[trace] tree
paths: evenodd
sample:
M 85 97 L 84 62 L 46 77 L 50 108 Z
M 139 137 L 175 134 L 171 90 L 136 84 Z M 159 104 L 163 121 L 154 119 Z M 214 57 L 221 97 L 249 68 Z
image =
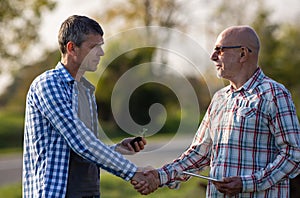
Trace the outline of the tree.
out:
M 260 37 L 261 43 L 261 50 L 259 60 L 259 64 L 267 75 L 286 86 L 290 91 L 294 100 L 297 111 L 299 117 L 300 107 L 300 96 L 300 85 L 298 79 L 300 75 L 300 71 L 298 67 L 300 63 L 300 58 L 296 55 L 299 51 L 300 40 L 299 37 L 300 32 L 299 29 L 299 24 L 281 24 L 273 23 L 268 20 L 269 12 L 261 10 L 258 14 L 254 21 L 252 25 L 257 32 Z
M 51 0 L 1 0 L 0 13 L 0 60 L 1 64 L 0 71 L 0 78 L 12 76 L 15 70 L 17 70 L 24 66 L 30 51 L 30 47 L 39 40 L 38 33 L 38 29 L 41 22 L 41 17 L 43 12 L 47 10 L 52 10 L 56 4 Z M 15 93 L 11 91 L 7 91 L 4 97 L 3 92 L 1 97 L 0 104 L 1 107 L 5 105 L 9 98 L 12 98 Z M 7 85 L 2 85 L 2 89 L 6 88 L 6 86 L 9 86 L 9 80 L 6 80 Z M 16 86 L 15 84 L 10 86 Z
M 175 0 L 166 0 L 162 1 L 158 0 L 144 0 L 138 1 L 132 0 L 128 0 L 127 3 L 124 3 L 123 6 L 113 6 L 106 10 L 105 14 L 101 16 L 102 20 L 109 23 L 118 22 L 114 24 L 120 24 L 119 20 L 123 22 L 119 29 L 145 26 L 157 26 L 169 28 L 176 28 L 182 31 L 186 29 L 187 25 L 186 16 L 182 14 L 185 10 L 186 2 Z M 167 60 L 166 55 L 160 52 L 160 61 L 166 64 Z M 160 35 L 164 37 L 163 42 L 168 42 L 169 36 L 171 35 Z M 154 39 L 152 34 L 147 37 Z M 155 53 L 152 54 L 155 55 Z
M 38 28 L 41 22 L 41 17 L 43 12 L 47 10 L 52 10 L 56 5 L 53 0 L 1 0 L 0 13 L 0 63 L 1 61 L 0 75 L 4 75 L 4 73 L 10 73 L 12 70 L 17 69 L 24 65 L 24 61 L 25 61 L 28 55 L 28 51 L 33 43 L 38 42 Z
M 122 4 L 122 6 L 115 6 L 115 4 L 110 8 L 106 10 L 104 15 L 102 16 L 102 20 L 109 22 L 119 21 L 123 19 L 124 22 L 121 28 L 128 27 L 148 26 L 152 26 L 154 25 L 171 28 L 176 26 L 178 28 L 182 29 L 186 26 L 185 17 L 179 11 L 183 9 L 187 2 L 181 2 L 177 0 L 167 0 L 163 1 L 157 0 L 144 0 L 138 1 L 132 0 L 128 0 L 127 2 Z
M 208 20 L 213 22 L 207 27 L 208 29 L 208 35 L 216 35 L 220 33 L 224 28 L 234 25 L 250 24 L 254 21 L 253 20 L 257 15 L 257 10 L 260 10 L 259 9 L 264 12 L 268 10 L 266 8 L 264 5 L 264 1 L 260 0 L 257 0 L 251 1 L 251 7 L 246 7 L 244 6 L 249 4 L 249 1 L 245 0 L 235 1 L 237 0 L 219 0 L 219 5 L 211 12 Z

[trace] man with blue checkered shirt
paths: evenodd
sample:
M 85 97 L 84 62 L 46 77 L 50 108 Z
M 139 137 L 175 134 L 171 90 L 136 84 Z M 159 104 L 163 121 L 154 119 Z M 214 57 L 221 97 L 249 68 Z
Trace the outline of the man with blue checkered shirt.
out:
M 143 149 L 146 143 L 145 139 L 135 143 L 134 148 L 130 145 L 131 138 L 124 139 L 121 143 L 111 146 L 107 146 L 97 138 L 97 113 L 94 92 L 95 88 L 83 76 L 86 71 L 96 71 L 100 58 L 104 53 L 102 47 L 104 43 L 102 29 L 97 22 L 87 17 L 74 15 L 70 17 L 63 22 L 59 31 L 58 40 L 62 56 L 61 60 L 54 69 L 47 71 L 39 76 L 33 81 L 27 94 L 24 137 L 23 174 L 23 198 L 49 198 L 53 197 L 88 198 L 100 197 L 100 175 L 99 168 L 102 168 L 113 174 L 126 180 L 144 181 L 149 188 L 156 183 L 150 180 L 155 178 L 150 175 L 146 176 L 132 163 L 120 154 L 133 154 Z

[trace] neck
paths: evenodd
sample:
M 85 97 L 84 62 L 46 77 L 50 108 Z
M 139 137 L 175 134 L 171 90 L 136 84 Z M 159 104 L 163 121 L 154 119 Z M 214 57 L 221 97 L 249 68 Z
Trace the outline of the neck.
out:
M 83 75 L 84 75 L 85 71 L 79 69 L 75 77 L 74 77 L 76 81 L 78 81 L 79 82 Z
M 231 86 L 235 89 L 239 89 L 241 87 L 253 76 L 257 69 L 257 68 L 258 67 L 254 68 L 243 74 L 241 71 L 240 75 L 235 79 L 231 79 L 230 82 Z
M 79 67 L 74 63 L 73 63 L 66 58 L 62 58 L 61 61 L 62 65 L 63 64 L 66 69 L 76 81 L 80 81 L 81 77 L 84 75 L 84 71 L 79 70 Z
M 237 83 L 236 83 L 232 81 L 230 81 L 230 85 L 235 89 L 233 90 L 238 90 L 241 86 L 242 88 L 242 86 L 246 81 L 242 83 L 243 82 Z

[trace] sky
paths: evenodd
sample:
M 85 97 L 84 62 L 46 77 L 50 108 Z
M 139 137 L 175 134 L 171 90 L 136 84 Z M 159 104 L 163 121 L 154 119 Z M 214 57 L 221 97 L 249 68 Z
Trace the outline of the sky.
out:
M 43 23 L 40 31 L 42 39 L 44 43 L 43 44 L 52 48 L 57 47 L 57 35 L 60 24 L 69 16 L 74 14 L 85 15 L 89 16 L 98 12 L 101 16 L 101 12 L 105 11 L 105 6 L 109 6 L 115 2 L 119 2 L 119 6 L 127 0 L 112 0 L 108 1 L 100 0 L 92 0 L 86 1 L 89 3 L 84 3 L 80 0 L 66 0 L 62 1 L 57 1 L 58 3 L 56 8 L 54 11 L 46 13 L 43 18 Z M 272 15 L 273 20 L 277 20 L 290 21 L 296 20 L 300 15 L 300 11 L 299 7 L 300 3 L 298 0 L 264 0 L 266 5 L 273 10 Z M 194 6 L 195 8 L 199 7 L 199 9 L 193 9 L 196 11 L 187 14 L 198 15 L 202 15 L 199 20 L 205 20 L 205 15 L 212 9 L 218 5 L 218 0 L 214 0 L 213 3 L 206 3 L 213 1 L 203 0 L 189 0 L 189 5 Z M 191 36 L 197 39 L 197 33 L 193 32 L 190 32 Z M 112 27 L 107 24 L 102 24 L 103 28 Z M 205 25 L 210 22 L 204 21 L 200 22 L 200 24 Z M 203 9 L 202 5 L 206 5 Z

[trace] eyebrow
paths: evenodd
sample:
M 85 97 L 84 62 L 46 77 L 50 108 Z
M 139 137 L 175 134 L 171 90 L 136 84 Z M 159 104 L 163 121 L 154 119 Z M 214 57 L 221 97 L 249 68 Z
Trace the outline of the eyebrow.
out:
M 104 43 L 104 41 L 102 41 L 93 45 L 94 47 L 98 46 L 102 46 Z

